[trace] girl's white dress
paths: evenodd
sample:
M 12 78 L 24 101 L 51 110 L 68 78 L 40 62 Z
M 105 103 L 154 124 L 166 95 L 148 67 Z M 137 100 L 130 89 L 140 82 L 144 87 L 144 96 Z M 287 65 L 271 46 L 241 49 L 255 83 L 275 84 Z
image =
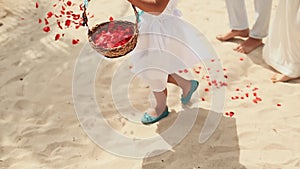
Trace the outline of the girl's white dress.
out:
M 264 48 L 263 57 L 266 62 L 271 66 L 281 73 L 290 77 L 300 77 L 300 0 L 280 0 L 278 7 L 277 12 L 272 25 L 270 29 L 270 34 L 266 44 Z
M 139 34 L 137 46 L 132 53 L 131 60 L 133 67 L 132 71 L 144 79 L 150 86 L 152 90 L 158 92 L 164 90 L 166 87 L 168 74 L 176 73 L 180 70 L 191 67 L 201 62 L 207 65 L 212 58 L 217 58 L 215 51 L 205 37 L 196 29 L 193 26 L 179 18 L 180 16 L 180 11 L 176 9 L 178 0 L 170 0 L 164 11 L 159 15 L 154 15 L 147 13 L 141 15 L 141 21 L 139 24 Z

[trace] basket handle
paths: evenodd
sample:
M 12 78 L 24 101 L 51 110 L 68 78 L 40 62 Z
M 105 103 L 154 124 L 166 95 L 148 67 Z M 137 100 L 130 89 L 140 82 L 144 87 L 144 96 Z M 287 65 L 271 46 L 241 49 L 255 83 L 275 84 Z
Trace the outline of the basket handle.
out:
M 83 11 L 82 15 L 83 21 L 82 26 L 86 26 L 88 29 L 89 34 L 90 32 L 90 30 L 88 24 L 88 18 L 86 12 L 88 6 L 88 2 L 92 1 L 90 0 L 84 0 Z M 138 29 L 139 15 L 137 11 L 135 6 L 133 5 L 131 5 L 134 11 L 136 19 L 135 27 L 136 33 L 138 33 Z

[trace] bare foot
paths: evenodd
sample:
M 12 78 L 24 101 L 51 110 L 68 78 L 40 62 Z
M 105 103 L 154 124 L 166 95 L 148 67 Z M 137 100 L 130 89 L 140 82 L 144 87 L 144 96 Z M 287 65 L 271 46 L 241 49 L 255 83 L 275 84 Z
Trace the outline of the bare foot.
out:
M 248 39 L 239 45 L 235 48 L 233 49 L 236 51 L 242 53 L 247 54 L 254 50 L 258 47 L 262 45 L 263 45 L 262 40 L 263 39 L 254 39 L 256 38 L 249 37 Z
M 282 74 L 276 73 L 278 74 L 274 74 L 271 78 L 271 79 L 273 83 L 280 82 L 286 82 L 294 79 L 298 79 L 297 78 L 293 78 Z M 299 76 L 298 78 L 300 78 Z
M 240 37 L 248 37 L 249 35 L 249 31 L 251 30 L 247 29 L 244 29 L 246 30 L 232 30 L 226 34 L 222 35 L 220 35 L 216 36 L 217 39 L 221 41 L 226 41 L 231 39 L 237 36 Z

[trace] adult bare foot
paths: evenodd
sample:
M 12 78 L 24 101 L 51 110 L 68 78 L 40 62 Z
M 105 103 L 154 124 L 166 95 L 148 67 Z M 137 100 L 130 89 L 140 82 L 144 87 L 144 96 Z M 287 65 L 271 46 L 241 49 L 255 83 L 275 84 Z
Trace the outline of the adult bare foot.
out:
M 236 51 L 242 53 L 247 54 L 254 50 L 260 46 L 263 45 L 262 39 L 258 39 L 250 37 L 248 39 L 239 45 L 235 48 L 233 49 Z
M 300 77 L 294 78 L 281 74 L 277 73 L 278 74 L 274 74 L 271 78 L 271 79 L 273 83 L 280 82 L 286 82 L 291 80 L 300 78 Z
M 235 37 L 247 37 L 249 36 L 249 32 L 250 30 L 248 29 L 244 29 L 246 30 L 232 30 L 229 32 L 223 35 L 220 35 L 216 36 L 217 39 L 221 41 L 226 41 L 231 39 Z

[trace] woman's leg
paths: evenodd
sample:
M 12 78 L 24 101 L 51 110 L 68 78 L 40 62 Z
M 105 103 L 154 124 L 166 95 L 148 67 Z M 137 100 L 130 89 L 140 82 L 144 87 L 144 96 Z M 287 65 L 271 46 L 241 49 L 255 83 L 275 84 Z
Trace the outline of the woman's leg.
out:
M 222 35 L 218 35 L 216 38 L 221 41 L 226 41 L 237 36 L 240 37 L 248 37 L 249 33 L 248 19 L 247 15 L 246 8 L 244 0 L 226 0 L 226 6 L 228 13 L 231 31 L 230 31 L 227 33 Z

